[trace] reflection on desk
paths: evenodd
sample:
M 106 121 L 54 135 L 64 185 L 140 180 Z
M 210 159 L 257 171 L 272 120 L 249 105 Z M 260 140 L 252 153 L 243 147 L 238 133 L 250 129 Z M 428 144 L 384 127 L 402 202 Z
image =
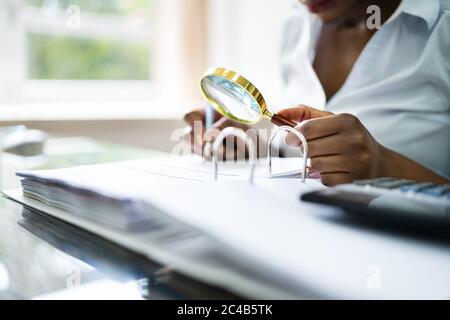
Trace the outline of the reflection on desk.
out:
M 226 298 L 234 296 L 188 279 L 172 272 L 153 275 L 161 267 L 125 249 L 63 222 L 45 215 L 32 213 L 15 202 L 0 197 L 0 299 L 26 299 L 48 296 L 55 292 L 81 292 L 76 288 L 85 288 L 90 290 L 99 286 L 88 287 L 89 284 L 105 284 L 111 286 L 112 282 L 124 285 L 134 282 L 150 282 L 146 286 L 150 294 L 142 293 L 145 299 L 176 298 L 186 297 L 193 298 Z M 161 156 L 162 152 L 95 141 L 87 138 L 77 137 L 73 138 L 52 138 L 47 141 L 43 157 L 20 157 L 3 153 L 0 181 L 5 189 L 19 187 L 19 181 L 15 175 L 16 170 L 31 169 L 45 169 L 60 168 L 72 166 Z M 80 285 L 67 290 L 69 284 L 80 281 Z
M 18 221 L 19 225 L 56 248 L 70 255 L 107 274 L 109 278 L 120 282 L 135 281 L 139 287 L 142 298 L 149 299 L 172 298 L 214 298 L 221 299 L 237 297 L 226 292 L 205 285 L 173 272 L 163 266 L 131 252 L 102 238 L 31 208 L 23 207 L 22 215 L 23 219 Z

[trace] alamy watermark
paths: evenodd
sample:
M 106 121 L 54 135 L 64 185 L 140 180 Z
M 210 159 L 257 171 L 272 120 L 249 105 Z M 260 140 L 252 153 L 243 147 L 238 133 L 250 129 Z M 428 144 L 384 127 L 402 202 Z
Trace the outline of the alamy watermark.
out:
M 66 280 L 66 287 L 69 289 L 80 286 L 81 282 L 81 269 L 79 266 L 75 265 L 71 265 L 67 270 L 68 276 Z
M 367 7 L 366 12 L 369 16 L 366 21 L 366 25 L 369 30 L 380 29 L 381 27 L 381 8 L 377 5 L 371 5 Z
M 81 8 L 77 5 L 69 5 L 66 11 L 67 16 L 66 21 L 66 28 L 70 29 L 71 30 L 77 30 L 81 29 L 82 25 L 82 17 Z
M 211 159 L 212 155 L 213 144 L 223 128 L 212 128 L 205 131 L 202 121 L 195 121 L 192 127 L 180 128 L 173 131 L 171 135 L 171 141 L 175 143 L 171 151 L 171 155 L 176 156 L 183 156 L 195 154 L 199 154 L 207 159 Z M 272 133 L 272 129 L 258 128 L 246 128 L 242 129 L 249 141 L 245 141 L 234 136 L 229 136 L 224 139 L 217 150 L 219 160 L 236 160 L 248 157 L 248 152 L 246 142 L 254 145 L 258 158 L 263 158 L 267 156 L 268 150 L 267 143 Z M 285 134 L 280 134 L 275 139 L 271 152 L 272 157 L 280 157 L 280 145 L 285 145 Z M 292 147 L 293 150 L 299 149 L 299 147 Z
M 382 286 L 382 270 L 380 266 L 376 265 L 368 265 L 366 269 L 367 277 L 366 281 L 366 285 L 367 289 L 371 291 L 380 290 Z

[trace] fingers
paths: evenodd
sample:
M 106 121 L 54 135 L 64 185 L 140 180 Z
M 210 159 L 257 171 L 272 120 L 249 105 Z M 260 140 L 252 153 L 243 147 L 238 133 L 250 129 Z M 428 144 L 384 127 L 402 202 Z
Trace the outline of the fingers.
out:
M 342 172 L 338 172 L 334 173 L 325 173 L 321 174 L 321 181 L 324 185 L 329 186 L 334 186 L 334 185 L 350 183 L 354 180 L 351 174 Z
M 340 120 L 339 116 L 333 115 L 306 121 L 296 126 L 297 130 L 302 133 L 306 140 L 309 141 L 330 136 L 338 134 L 342 130 L 343 126 L 342 122 Z M 286 135 L 286 144 L 293 146 L 299 146 L 300 144 L 298 137 L 291 133 Z
M 189 126 L 193 127 L 196 121 L 198 121 L 202 123 L 202 125 L 204 125 L 206 114 L 205 108 L 199 108 L 191 111 L 184 115 L 184 120 Z M 214 110 L 212 110 L 213 114 L 213 121 L 215 122 L 222 118 L 223 118 L 219 113 Z
M 323 115 L 322 117 L 310 119 L 301 123 L 295 127 L 305 138 L 308 142 L 312 140 L 320 138 L 334 135 L 339 133 L 342 127 L 342 125 L 339 120 L 339 116 L 324 112 L 320 111 Z M 293 146 L 299 146 L 301 143 L 297 136 L 289 132 L 286 136 L 286 144 Z M 312 116 L 311 114 L 308 114 L 307 117 Z
M 311 159 L 311 172 L 319 172 L 322 182 L 326 185 L 333 185 L 345 183 L 350 183 L 355 179 L 359 179 L 374 176 L 377 169 L 377 165 L 380 161 L 378 144 L 373 138 L 358 118 L 353 115 L 344 113 L 335 115 L 331 114 L 324 115 L 324 112 L 317 112 L 307 107 L 298 107 L 285 110 L 279 113 L 288 118 L 290 117 L 298 121 L 308 119 L 295 127 L 300 132 L 301 132 L 307 141 L 308 155 Z M 286 143 L 290 145 L 297 146 L 301 143 L 297 137 L 291 133 L 286 136 Z
M 277 113 L 277 114 L 290 120 L 296 122 L 303 122 L 301 121 L 333 115 L 332 114 L 332 113 L 320 110 L 310 107 L 302 105 L 298 106 L 284 109 L 278 112 Z
M 183 139 L 185 144 L 190 147 L 191 151 L 191 152 L 195 152 L 194 149 L 195 140 L 194 142 L 194 136 L 192 133 L 192 128 L 190 127 L 186 127 L 183 134 Z
M 230 127 L 238 128 L 244 130 L 244 131 L 250 128 L 246 125 L 242 124 L 239 123 L 224 117 L 221 117 L 219 120 L 214 123 L 210 129 L 206 130 L 205 134 L 204 135 L 204 140 L 209 142 L 213 142 L 214 140 L 223 129 Z
M 202 124 L 204 121 L 205 117 L 205 113 L 204 109 L 196 109 L 184 115 L 184 121 L 189 125 L 192 127 L 193 127 L 195 122 L 199 120 Z
M 345 141 L 342 141 L 341 137 L 337 135 L 332 135 L 334 136 L 330 136 L 314 140 L 308 141 L 308 155 L 310 158 L 322 156 L 326 156 L 340 154 L 342 151 L 342 145 L 345 144 Z
M 346 142 L 343 141 L 339 135 L 333 135 L 308 141 L 307 148 L 308 146 L 308 157 L 312 158 L 313 157 L 324 156 L 338 154 L 342 151 L 342 144 Z M 285 141 L 289 141 L 289 145 L 299 146 L 298 141 L 299 140 L 296 136 L 291 134 L 291 137 L 287 136 Z
M 222 145 L 216 150 L 217 154 L 216 155 L 217 159 L 222 160 L 220 161 L 233 160 L 244 159 L 248 158 L 248 151 L 246 146 L 243 141 L 236 137 L 227 137 Z M 212 156 L 212 151 L 206 158 L 210 160 Z
M 215 139 L 224 128 L 231 127 L 238 128 L 248 132 L 249 126 L 229 119 L 221 116 L 216 111 L 215 116 L 216 121 L 207 131 L 204 124 L 205 114 L 204 109 L 197 109 L 185 114 L 184 119 L 190 126 L 190 130 L 187 130 L 184 138 L 186 143 L 190 145 L 192 152 L 202 155 L 207 159 L 211 159 L 211 150 L 205 150 L 205 146 L 208 144 L 211 149 Z M 224 142 L 222 148 L 219 148 L 218 153 L 218 158 L 222 160 L 248 158 L 248 151 L 243 141 L 233 137 L 228 137 Z
M 223 146 L 218 150 L 218 159 L 227 160 L 235 160 L 249 157 L 248 156 L 248 150 L 246 146 L 244 141 L 242 141 L 236 137 L 230 137 L 225 138 L 223 142 Z M 212 125 L 212 127 L 205 132 L 203 138 L 203 147 L 207 143 L 213 144 L 215 139 L 220 133 L 224 129 L 228 127 L 233 127 L 248 131 L 249 127 L 247 125 L 241 124 L 227 118 L 222 117 Z M 205 156 L 210 159 L 211 155 L 210 153 L 209 156 Z
M 315 157 L 311 158 L 311 170 L 319 172 L 322 174 L 329 173 L 339 172 L 344 173 L 349 173 L 351 168 L 350 167 L 350 163 L 341 155 L 331 155 L 325 156 Z
M 224 117 L 222 117 L 212 125 L 212 127 L 205 131 L 203 138 L 203 142 L 210 142 L 212 143 L 222 130 L 228 127 L 238 127 L 240 124 L 237 123 Z M 241 129 L 246 130 L 244 129 L 249 128 L 242 125 L 241 124 Z
M 204 109 L 196 109 L 184 115 L 184 120 L 189 126 L 191 130 L 187 130 L 184 140 L 186 144 L 190 145 L 191 149 L 191 152 L 202 155 L 203 151 L 203 147 L 204 145 L 203 141 L 204 123 L 205 114 Z
M 300 131 L 308 141 L 324 137 L 330 136 L 336 134 L 340 132 L 342 128 L 342 124 L 339 120 L 339 116 L 334 115 L 328 116 L 320 118 L 309 120 L 302 123 L 295 128 Z
M 205 132 L 206 129 L 205 124 L 205 111 L 202 107 L 202 109 L 196 109 L 188 113 L 184 117 L 184 121 L 190 126 L 190 130 L 186 132 L 184 139 L 187 144 L 191 146 L 191 152 L 202 155 L 208 158 L 208 155 L 204 155 L 204 149 L 206 142 L 212 142 L 219 132 L 224 128 L 232 125 L 231 121 L 230 121 L 223 117 L 218 116 L 219 114 L 215 111 L 214 117 L 216 121 L 210 129 Z

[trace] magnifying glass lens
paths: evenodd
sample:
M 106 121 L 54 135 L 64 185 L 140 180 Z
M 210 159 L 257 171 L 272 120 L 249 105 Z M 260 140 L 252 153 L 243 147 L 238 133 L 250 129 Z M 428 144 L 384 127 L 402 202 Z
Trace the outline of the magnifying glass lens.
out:
M 216 109 L 224 115 L 238 121 L 248 123 L 255 123 L 259 121 L 261 117 L 261 109 L 257 101 L 243 88 L 234 82 L 222 77 L 211 75 L 203 77 L 201 84 L 205 94 Z

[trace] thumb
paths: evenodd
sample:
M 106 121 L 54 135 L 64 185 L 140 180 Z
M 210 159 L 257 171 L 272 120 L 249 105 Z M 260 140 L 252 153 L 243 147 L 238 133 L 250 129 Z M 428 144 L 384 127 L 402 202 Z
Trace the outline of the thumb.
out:
M 203 121 L 205 117 L 205 113 L 203 109 L 195 109 L 184 115 L 184 121 L 190 125 L 191 126 L 193 126 L 195 121 Z
M 299 106 L 287 108 L 280 110 L 277 114 L 292 121 L 297 122 L 301 122 L 305 120 L 333 115 L 332 113 L 326 111 L 320 110 L 307 106 L 301 105 L 297 105 Z

